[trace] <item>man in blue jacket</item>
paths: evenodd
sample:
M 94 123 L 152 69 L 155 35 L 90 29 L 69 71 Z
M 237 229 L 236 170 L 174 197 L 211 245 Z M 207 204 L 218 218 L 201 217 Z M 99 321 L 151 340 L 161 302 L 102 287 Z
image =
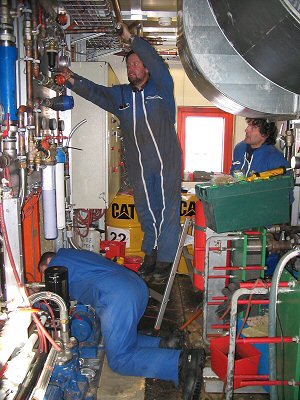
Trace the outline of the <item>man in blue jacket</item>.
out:
M 144 235 L 142 249 L 145 253 L 144 262 L 139 272 L 143 276 L 154 276 L 154 278 L 164 278 L 169 275 L 179 242 L 180 226 L 180 217 L 182 158 L 182 154 L 178 138 L 174 127 L 176 112 L 174 96 L 174 84 L 167 65 L 148 42 L 139 37 L 131 35 L 126 25 L 122 23 L 123 29 L 122 40 L 129 44 L 132 50 L 127 54 L 126 61 L 129 84 L 110 87 L 98 85 L 82 77 L 75 74 L 70 69 L 64 69 L 63 73 L 68 81 L 68 85 L 74 92 L 102 108 L 116 115 L 120 120 L 125 149 L 126 164 L 131 184 L 133 188 L 135 204 Z
M 265 119 L 246 118 L 247 126 L 245 130 L 246 135 L 244 140 L 236 145 L 234 151 L 233 160 L 230 173 L 234 175 L 235 171 L 241 171 L 245 177 L 250 176 L 252 172 L 262 172 L 281 167 L 290 167 L 289 162 L 284 157 L 282 152 L 275 147 L 277 132 L 277 128 L 275 122 L 269 122 Z
M 76 300 L 81 303 L 91 305 L 95 310 L 100 321 L 101 331 L 104 338 L 105 349 L 109 365 L 114 371 L 123 375 L 147 377 L 173 381 L 177 386 L 179 382 L 182 387 L 184 400 L 197 399 L 201 385 L 202 375 L 205 359 L 205 353 L 203 349 L 193 350 L 181 350 L 175 348 L 159 337 L 155 337 L 138 334 L 138 324 L 145 311 L 149 297 L 149 291 L 145 281 L 132 271 L 91 251 L 68 249 L 60 249 L 57 253 L 49 252 L 43 254 L 39 263 L 39 269 L 43 275 L 46 268 L 63 266 L 68 269 L 69 291 L 71 300 Z

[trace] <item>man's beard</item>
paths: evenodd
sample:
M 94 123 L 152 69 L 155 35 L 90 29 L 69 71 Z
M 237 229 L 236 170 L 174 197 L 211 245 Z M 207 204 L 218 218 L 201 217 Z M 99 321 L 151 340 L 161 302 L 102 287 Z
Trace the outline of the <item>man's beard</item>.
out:
M 134 86 L 137 86 L 142 83 L 142 80 L 140 78 L 134 77 L 130 77 L 132 78 L 128 78 L 129 82 Z

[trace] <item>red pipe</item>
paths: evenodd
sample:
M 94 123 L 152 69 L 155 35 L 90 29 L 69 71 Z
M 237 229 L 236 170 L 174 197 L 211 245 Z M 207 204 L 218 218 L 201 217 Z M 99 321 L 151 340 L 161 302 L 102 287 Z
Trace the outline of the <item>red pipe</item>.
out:
M 235 375 L 236 380 L 237 379 L 248 380 L 265 380 L 269 379 L 269 375 L 248 375 L 244 374 L 242 375 Z
M 265 267 L 261 266 L 251 266 L 241 267 L 237 266 L 229 267 L 216 266 L 212 268 L 215 270 L 225 270 L 229 271 L 242 270 L 265 270 Z
M 267 305 L 269 304 L 269 300 L 238 300 L 238 304 L 246 305 L 250 303 L 254 305 L 255 304 L 263 305 Z M 208 305 L 214 306 L 221 305 L 224 303 L 221 301 L 210 301 L 212 302 L 208 302 Z
M 233 278 L 233 276 L 223 275 L 210 275 L 209 274 L 208 279 L 225 279 L 229 277 Z
M 248 288 L 248 289 L 266 287 L 266 286 L 271 288 L 272 284 L 271 282 L 263 282 L 265 283 L 259 282 L 240 282 L 240 288 Z M 279 285 L 279 287 L 289 287 L 289 282 L 280 282 Z
M 300 384 L 300 382 L 293 382 L 293 384 L 292 385 L 291 381 L 286 380 L 282 381 L 283 380 L 275 380 L 271 381 L 267 380 L 255 381 L 248 380 L 250 381 L 240 381 L 239 383 L 239 387 L 248 386 L 277 386 L 286 385 L 295 386 L 293 385 L 299 386 Z
M 215 329 L 228 329 L 230 328 L 230 324 L 214 324 L 210 326 L 212 327 L 210 328 Z
M 236 340 L 236 343 L 239 344 L 243 344 L 252 343 L 256 344 L 265 343 L 283 343 L 281 342 L 288 343 L 292 343 L 294 342 L 293 337 L 283 337 L 285 338 L 277 337 L 257 337 L 253 338 L 240 338 Z

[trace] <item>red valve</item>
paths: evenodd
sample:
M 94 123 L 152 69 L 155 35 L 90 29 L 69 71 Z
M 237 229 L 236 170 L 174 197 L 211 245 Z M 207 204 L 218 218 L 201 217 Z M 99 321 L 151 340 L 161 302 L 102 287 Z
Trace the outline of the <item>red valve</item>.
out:
M 66 25 L 68 22 L 68 18 L 67 14 L 63 13 L 61 14 L 59 14 L 58 17 L 58 23 L 62 26 Z
M 46 140 L 43 140 L 41 143 L 42 146 L 45 150 L 49 150 L 51 146 L 50 147 L 50 143 Z
M 54 79 L 57 85 L 61 86 L 66 84 L 66 80 L 65 76 L 61 74 L 57 74 Z

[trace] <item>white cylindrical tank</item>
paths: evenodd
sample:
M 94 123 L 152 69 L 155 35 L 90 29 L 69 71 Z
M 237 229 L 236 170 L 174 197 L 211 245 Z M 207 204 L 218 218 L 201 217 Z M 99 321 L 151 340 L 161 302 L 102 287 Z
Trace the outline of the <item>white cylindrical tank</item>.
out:
M 56 239 L 58 235 L 57 226 L 56 198 L 55 177 L 55 165 L 47 165 L 42 171 L 42 200 L 43 204 L 44 226 L 44 235 L 45 239 Z

